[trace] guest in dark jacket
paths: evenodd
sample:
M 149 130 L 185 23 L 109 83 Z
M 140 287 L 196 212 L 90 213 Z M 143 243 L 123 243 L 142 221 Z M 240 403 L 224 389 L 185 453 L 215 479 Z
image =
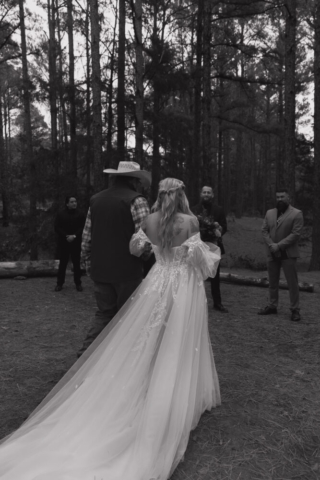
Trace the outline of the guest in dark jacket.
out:
M 198 217 L 200 232 L 202 241 L 214 243 L 221 249 L 221 254 L 224 254 L 225 252 L 222 240 L 222 236 L 227 232 L 227 223 L 225 213 L 221 207 L 213 203 L 214 197 L 214 193 L 212 187 L 208 186 L 204 186 L 202 189 L 200 194 L 201 200 L 199 204 L 191 208 L 192 212 Z M 223 313 L 227 313 L 228 312 L 227 308 L 223 306 L 221 298 L 220 283 L 220 265 L 219 266 L 215 278 L 209 278 L 211 285 L 211 290 L 213 301 L 214 310 L 215 309 Z
M 65 209 L 57 214 L 55 219 L 54 228 L 57 235 L 59 256 L 60 261 L 57 278 L 57 286 L 55 287 L 55 291 L 61 291 L 64 283 L 67 265 L 70 257 L 72 261 L 74 270 L 74 282 L 78 291 L 82 291 L 80 260 L 82 233 L 85 222 L 85 215 L 77 209 L 77 201 L 75 196 L 67 196 L 65 202 Z

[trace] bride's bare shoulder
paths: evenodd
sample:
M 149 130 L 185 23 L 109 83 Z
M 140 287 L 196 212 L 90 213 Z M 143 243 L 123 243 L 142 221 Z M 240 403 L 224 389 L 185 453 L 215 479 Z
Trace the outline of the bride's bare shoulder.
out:
M 196 216 L 192 214 L 178 213 L 177 215 L 181 216 L 184 220 L 188 222 L 191 222 L 198 219 L 197 218 Z
M 151 213 L 145 218 L 145 222 L 150 223 L 152 223 L 158 220 L 159 218 L 159 212 L 153 212 L 155 213 Z
M 189 234 L 192 235 L 198 232 L 199 232 L 199 223 L 197 217 L 193 216 L 189 216 Z
M 157 212 L 153 212 L 155 213 L 151 213 L 144 219 L 143 224 L 143 228 L 145 231 L 149 228 L 156 225 L 158 223 L 159 219 L 159 213 Z

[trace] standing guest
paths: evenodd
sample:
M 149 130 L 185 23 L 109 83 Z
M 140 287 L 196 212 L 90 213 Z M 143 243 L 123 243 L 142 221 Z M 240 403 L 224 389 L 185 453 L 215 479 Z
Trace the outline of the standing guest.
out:
M 278 305 L 280 271 L 282 266 L 289 287 L 291 310 L 291 321 L 300 321 L 299 291 L 298 278 L 296 264 L 299 253 L 298 243 L 303 225 L 303 216 L 301 211 L 295 208 L 290 205 L 290 197 L 286 188 L 280 186 L 276 192 L 276 207 L 267 211 L 262 228 L 262 232 L 266 245 L 269 282 L 269 304 L 258 312 L 259 315 L 263 315 L 276 314 Z
M 199 204 L 191 208 L 191 210 L 198 218 L 200 228 L 201 240 L 205 242 L 210 242 L 216 244 L 221 249 L 221 254 L 225 254 L 225 251 L 222 240 L 222 236 L 227 232 L 227 222 L 225 214 L 222 207 L 214 204 L 214 193 L 212 187 L 208 186 L 203 186 L 200 194 L 201 200 Z M 228 313 L 228 309 L 222 304 L 220 286 L 220 265 L 219 265 L 216 276 L 213 278 L 209 277 L 211 285 L 211 290 L 213 301 L 213 308 L 223 313 Z
M 133 234 L 138 231 L 143 221 L 148 215 L 150 211 L 147 201 L 138 191 L 139 185 L 149 186 L 151 182 L 151 173 L 140 169 L 139 163 L 128 161 L 119 162 L 118 170 L 107 169 L 103 172 L 111 174 L 114 178 L 114 185 L 110 188 L 103 190 L 91 198 L 83 236 L 81 258 L 87 267 L 87 271 L 94 283 L 95 296 L 98 308 L 87 336 L 78 354 L 80 356 L 110 321 L 142 281 L 143 275 L 143 260 L 130 254 L 129 243 Z M 145 259 L 150 256 L 151 250 L 151 244 L 144 255 Z
M 54 228 L 58 238 L 59 264 L 57 279 L 57 284 L 55 288 L 56 292 L 61 291 L 64 283 L 67 265 L 70 256 L 73 264 L 74 281 L 77 291 L 81 292 L 83 289 L 81 283 L 81 271 L 80 264 L 81 242 L 82 232 L 84 227 L 85 219 L 84 214 L 77 209 L 77 200 L 75 196 L 67 196 L 65 200 L 65 209 L 57 214 L 55 219 Z

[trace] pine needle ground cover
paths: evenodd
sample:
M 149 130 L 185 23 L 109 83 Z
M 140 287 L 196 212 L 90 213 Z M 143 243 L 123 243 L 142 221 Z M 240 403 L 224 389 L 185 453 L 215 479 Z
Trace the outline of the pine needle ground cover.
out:
M 256 310 L 266 305 L 267 289 L 222 283 L 222 298 L 229 311 L 226 315 L 212 310 L 212 301 L 208 295 L 209 326 L 221 388 L 222 406 L 204 414 L 198 426 L 191 434 L 184 462 L 180 463 L 171 480 L 320 480 L 320 296 L 319 291 L 320 271 L 312 274 L 300 274 L 300 280 L 316 283 L 315 293 L 301 293 L 302 322 L 296 324 L 290 321 L 288 291 L 280 291 L 280 308 L 277 316 L 260 317 Z M 76 359 L 76 353 L 88 329 L 95 307 L 92 284 L 88 277 L 83 278 L 84 292 L 76 292 L 70 271 L 63 292 L 54 292 L 55 278 L 38 278 L 23 280 L 0 280 L 0 437 L 7 435 L 22 423 L 72 364 Z

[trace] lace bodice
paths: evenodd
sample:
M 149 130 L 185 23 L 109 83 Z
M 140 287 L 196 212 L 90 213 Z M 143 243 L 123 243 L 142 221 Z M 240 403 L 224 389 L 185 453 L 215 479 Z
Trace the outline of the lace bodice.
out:
M 209 276 L 214 277 L 220 260 L 220 249 L 212 244 L 207 244 L 201 241 L 199 232 L 189 238 L 179 246 L 162 250 L 159 246 L 151 245 L 156 258 L 156 265 L 157 273 L 161 276 L 165 275 L 169 277 L 173 280 L 178 276 L 187 274 L 188 267 L 195 270 L 201 282 Z M 146 243 L 152 243 L 141 228 L 132 238 L 130 242 L 130 253 L 139 257 L 143 253 Z
M 163 266 L 170 264 L 176 268 L 183 265 L 187 263 L 188 246 L 184 245 L 176 247 L 170 249 L 162 250 L 157 245 L 151 245 L 156 258 L 157 263 L 161 264 Z
M 179 292 L 179 288 L 184 286 L 193 277 L 199 288 L 203 286 L 203 281 L 209 276 L 214 276 L 218 267 L 220 256 L 220 249 L 214 245 L 210 247 L 200 240 L 200 232 L 192 236 L 179 246 L 162 250 L 159 246 L 151 245 L 156 258 L 156 263 L 150 272 L 144 287 L 142 284 L 140 295 L 145 296 L 157 295 L 157 299 L 149 319 L 142 331 L 133 350 L 141 352 L 146 344 L 147 340 L 154 329 L 159 328 L 165 323 L 169 298 L 176 300 Z M 130 242 L 130 252 L 139 257 L 144 251 L 146 243 L 151 244 L 149 239 L 141 228 L 132 238 Z

